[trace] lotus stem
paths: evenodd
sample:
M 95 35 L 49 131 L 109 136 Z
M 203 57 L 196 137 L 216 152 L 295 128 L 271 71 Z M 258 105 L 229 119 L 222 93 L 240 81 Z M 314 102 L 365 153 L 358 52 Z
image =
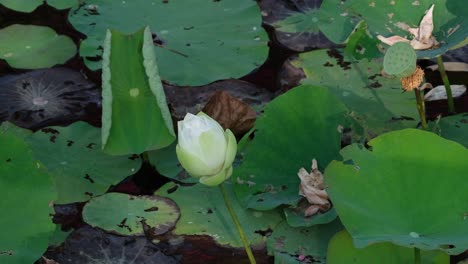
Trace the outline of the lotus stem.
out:
M 420 249 L 415 247 L 414 250 L 414 263 L 417 264 L 421 264 L 421 253 Z
M 453 98 L 449 80 L 445 70 L 444 64 L 441 55 L 440 55 L 436 57 L 437 59 L 438 67 L 442 80 L 444 84 L 447 96 L 448 105 L 449 113 L 455 113 L 454 101 Z
M 247 239 L 240 223 L 235 212 L 232 207 L 229 201 L 226 191 L 223 186 L 223 184 L 219 184 L 219 187 L 223 196 L 225 204 L 230 214 L 239 234 L 250 262 L 252 264 L 256 264 L 256 261 L 250 247 L 249 243 Z
M 414 89 L 417 103 L 417 108 L 420 116 L 421 122 L 423 129 L 427 129 L 427 124 L 425 114 L 425 109 L 424 100 L 423 100 L 419 89 Z

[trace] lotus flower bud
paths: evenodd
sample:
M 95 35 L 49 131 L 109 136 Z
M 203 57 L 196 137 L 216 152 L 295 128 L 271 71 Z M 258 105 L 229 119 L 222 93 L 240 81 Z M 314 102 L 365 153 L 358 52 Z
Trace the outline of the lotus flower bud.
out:
M 220 184 L 230 177 L 232 173 L 232 166 L 237 150 L 237 142 L 232 132 L 228 129 L 224 130 L 215 120 L 202 112 L 195 115 L 188 113 L 183 120 L 178 122 L 178 143 L 176 149 L 177 156 L 183 168 L 193 177 L 199 178 L 200 183 L 210 186 L 215 186 Z

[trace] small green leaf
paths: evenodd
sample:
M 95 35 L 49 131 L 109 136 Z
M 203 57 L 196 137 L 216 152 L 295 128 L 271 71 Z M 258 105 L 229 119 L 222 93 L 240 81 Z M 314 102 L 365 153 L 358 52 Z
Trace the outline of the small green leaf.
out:
M 384 134 L 368 142 L 370 150 L 356 144 L 345 147 L 341 152 L 344 161 L 333 161 L 324 172 L 326 183 L 329 187 L 327 191 L 343 224 L 352 236 L 356 247 L 361 248 L 373 243 L 382 242 L 389 242 L 408 247 L 417 247 L 423 250 L 441 250 L 451 254 L 458 254 L 468 249 L 468 193 L 466 189 L 466 173 L 468 169 L 468 150 L 458 143 L 444 139 L 432 133 L 413 129 L 405 129 Z
M 411 264 L 415 263 L 414 256 L 414 249 L 405 247 L 398 246 L 388 242 L 373 244 L 367 247 L 359 249 L 355 248 L 353 244 L 352 237 L 344 230 L 333 236 L 328 245 L 327 264 L 343 264 L 347 263 L 366 264 L 373 264 L 377 263 L 382 264 Z M 421 258 L 422 263 L 441 264 L 450 264 L 450 258 L 447 254 L 440 251 L 421 251 Z
M 115 155 L 133 154 L 165 147 L 171 144 L 175 138 L 172 121 L 159 75 L 153 46 L 153 42 L 150 30 L 146 28 L 131 35 L 124 35 L 115 31 L 108 31 L 104 47 L 102 88 L 103 105 L 102 124 L 102 146 L 105 152 Z
M 68 37 L 63 35 L 58 35 L 52 28 L 41 26 L 15 24 L 0 30 L 0 59 L 6 60 L 11 67 L 25 69 L 32 69 L 45 68 L 64 63 L 76 53 L 76 47 L 72 40 Z
M 94 227 L 98 227 L 109 232 L 122 235 L 135 235 L 140 236 L 146 234 L 152 236 L 161 235 L 173 228 L 180 216 L 180 212 L 176 204 L 171 200 L 167 198 L 158 196 L 136 196 L 120 193 L 109 193 L 94 198 L 87 203 L 83 209 L 83 220 L 90 225 Z
M 1 4 L 8 8 L 16 11 L 28 13 L 31 12 L 44 2 L 43 0 L 0 0 L 0 4 Z

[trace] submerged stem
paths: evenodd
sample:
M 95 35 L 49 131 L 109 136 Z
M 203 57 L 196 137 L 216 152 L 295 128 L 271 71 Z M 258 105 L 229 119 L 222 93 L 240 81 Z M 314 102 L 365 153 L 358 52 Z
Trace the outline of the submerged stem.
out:
M 414 89 L 417 103 L 417 108 L 420 116 L 421 122 L 423 129 L 427 129 L 427 124 L 425 114 L 425 109 L 424 100 L 423 100 L 419 89 Z
M 421 253 L 420 249 L 415 247 L 414 250 L 414 263 L 417 264 L 421 264 Z
M 248 257 L 251 264 L 256 264 L 256 261 L 250 247 L 249 243 L 247 239 L 240 223 L 229 201 L 229 199 L 225 190 L 223 186 L 223 184 L 219 184 L 219 187 L 223 196 L 225 204 L 228 210 L 237 229 L 243 244 Z
M 447 96 L 448 106 L 450 114 L 455 112 L 454 102 L 451 89 L 449 80 L 445 70 L 444 64 L 441 55 L 440 55 L 436 57 L 437 59 L 438 67 L 442 80 L 444 84 Z

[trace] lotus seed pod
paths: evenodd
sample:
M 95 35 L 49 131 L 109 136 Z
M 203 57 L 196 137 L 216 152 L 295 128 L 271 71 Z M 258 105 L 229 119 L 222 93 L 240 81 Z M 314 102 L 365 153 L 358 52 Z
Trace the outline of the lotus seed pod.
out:
M 416 60 L 417 58 L 416 53 L 412 46 L 408 43 L 404 42 L 397 42 L 388 49 L 384 57 L 384 71 L 389 74 L 401 78 L 408 77 L 415 71 L 416 67 Z

